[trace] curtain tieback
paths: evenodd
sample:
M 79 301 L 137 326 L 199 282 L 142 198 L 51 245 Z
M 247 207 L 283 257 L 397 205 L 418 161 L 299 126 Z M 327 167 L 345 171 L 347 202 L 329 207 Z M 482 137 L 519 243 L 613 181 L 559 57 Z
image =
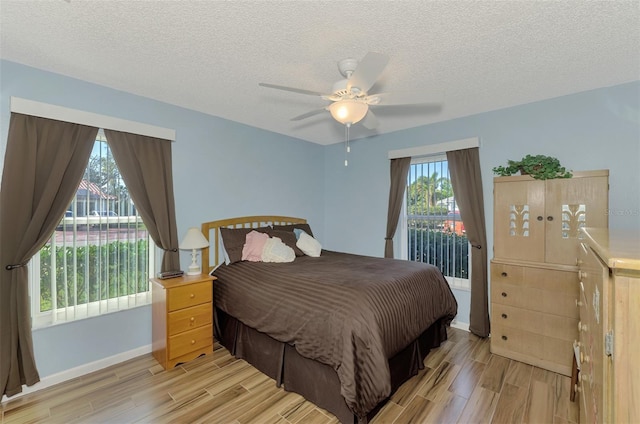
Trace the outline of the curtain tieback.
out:
M 23 264 L 11 264 L 6 266 L 5 269 L 7 270 L 11 270 L 26 266 L 26 263 L 21 263 Z
M 475 248 L 480 249 L 482 248 L 482 246 L 478 244 L 479 245 L 472 245 L 474 244 L 470 245 Z
M 178 249 L 176 248 L 172 248 L 174 249 L 161 249 L 165 251 L 178 252 Z
M 392 237 L 386 237 L 383 239 L 388 240 L 392 240 Z

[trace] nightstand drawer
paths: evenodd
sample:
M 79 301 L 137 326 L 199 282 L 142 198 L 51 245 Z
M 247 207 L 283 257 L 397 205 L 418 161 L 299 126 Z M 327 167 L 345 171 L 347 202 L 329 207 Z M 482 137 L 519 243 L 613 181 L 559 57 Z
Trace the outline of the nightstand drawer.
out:
M 205 303 L 212 303 L 212 285 L 210 281 L 206 281 L 200 283 L 185 285 L 186 286 L 172 288 L 167 295 L 167 299 L 168 311 L 173 311 Z
M 212 325 L 208 325 L 196 329 L 184 332 L 169 338 L 168 349 L 168 358 L 170 360 L 194 351 L 205 348 L 213 344 L 213 340 Z
M 191 330 L 212 323 L 212 303 L 206 303 L 197 306 L 179 310 L 169 313 L 167 322 L 168 330 L 168 335 L 171 336 L 181 332 Z

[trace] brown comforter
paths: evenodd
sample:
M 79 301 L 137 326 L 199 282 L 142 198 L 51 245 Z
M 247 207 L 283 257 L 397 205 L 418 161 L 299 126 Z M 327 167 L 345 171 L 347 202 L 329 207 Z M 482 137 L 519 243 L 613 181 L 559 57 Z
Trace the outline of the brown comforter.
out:
M 433 323 L 443 317 L 448 325 L 457 313 L 457 304 L 448 284 L 438 269 L 430 265 L 402 260 L 386 259 L 323 251 L 319 258 L 305 256 L 296 258 L 292 263 L 241 262 L 218 268 L 214 273 L 218 278 L 215 284 L 215 302 L 218 307 L 247 325 L 267 334 L 279 341 L 292 344 L 301 355 L 332 366 L 336 371 L 341 383 L 341 393 L 350 409 L 361 418 L 391 394 L 390 377 L 387 359 L 399 352 Z

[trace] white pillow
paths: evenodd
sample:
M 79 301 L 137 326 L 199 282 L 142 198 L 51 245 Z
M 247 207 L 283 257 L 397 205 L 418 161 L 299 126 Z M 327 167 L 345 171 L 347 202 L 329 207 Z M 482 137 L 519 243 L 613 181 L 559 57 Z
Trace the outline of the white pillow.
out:
M 302 231 L 299 236 L 296 246 L 305 254 L 312 257 L 320 257 L 321 253 L 322 246 L 316 239 L 306 233 L 307 232 Z
M 262 262 L 293 262 L 295 259 L 295 253 L 292 248 L 284 244 L 280 238 L 276 237 L 273 237 L 268 239 L 265 243 L 262 253 Z

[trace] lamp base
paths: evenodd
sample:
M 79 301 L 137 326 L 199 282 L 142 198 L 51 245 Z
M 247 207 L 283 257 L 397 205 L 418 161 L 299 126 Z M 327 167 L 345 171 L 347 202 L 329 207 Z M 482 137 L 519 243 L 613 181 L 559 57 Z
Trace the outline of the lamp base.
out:
M 200 275 L 201 273 L 201 271 L 199 267 L 194 270 L 190 269 L 192 268 L 190 266 L 186 274 L 189 275 Z
M 187 275 L 197 275 L 201 274 L 201 270 L 199 265 L 197 263 L 197 254 L 195 249 L 192 249 L 192 262 L 189 266 L 188 270 L 187 271 Z

